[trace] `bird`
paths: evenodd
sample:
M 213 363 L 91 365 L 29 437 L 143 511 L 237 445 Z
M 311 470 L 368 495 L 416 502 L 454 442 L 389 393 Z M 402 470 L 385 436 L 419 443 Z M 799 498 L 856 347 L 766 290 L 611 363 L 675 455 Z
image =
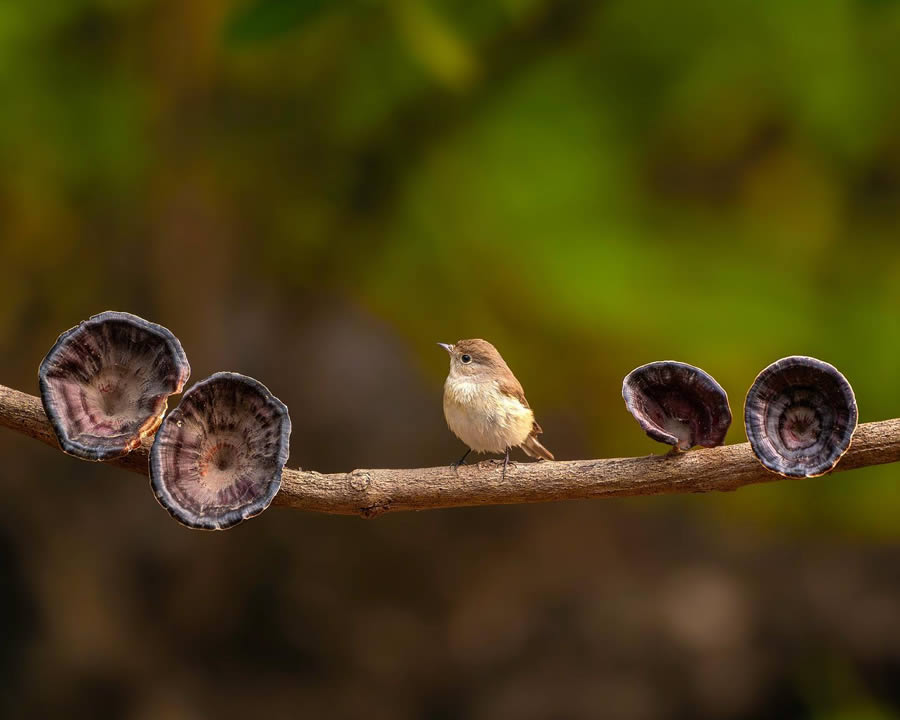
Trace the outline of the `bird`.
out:
M 521 447 L 528 456 L 539 459 L 554 460 L 553 454 L 540 443 L 537 436 L 543 433 L 526 399 L 522 386 L 494 346 L 488 341 L 476 338 L 460 340 L 453 344 L 437 343 L 450 354 L 450 370 L 444 385 L 443 408 L 448 427 L 469 449 L 453 467 L 463 464 L 471 451 L 504 454 L 503 479 L 509 462 L 509 452 L 512 447 Z

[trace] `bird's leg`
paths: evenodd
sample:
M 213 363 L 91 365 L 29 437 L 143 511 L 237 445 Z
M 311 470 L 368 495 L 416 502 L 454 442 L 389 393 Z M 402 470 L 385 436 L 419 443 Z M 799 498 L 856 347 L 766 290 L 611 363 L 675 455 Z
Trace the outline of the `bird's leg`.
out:
M 501 480 L 505 482 L 505 476 L 509 460 L 509 447 L 506 448 Z
M 470 447 L 465 454 L 456 462 L 451 465 L 456 470 L 460 465 L 465 464 L 466 457 L 472 452 Z

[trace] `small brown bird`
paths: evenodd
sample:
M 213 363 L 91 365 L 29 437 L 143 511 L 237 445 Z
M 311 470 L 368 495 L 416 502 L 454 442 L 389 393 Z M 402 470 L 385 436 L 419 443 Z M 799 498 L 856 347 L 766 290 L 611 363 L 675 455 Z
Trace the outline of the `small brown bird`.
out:
M 504 453 L 503 478 L 508 464 L 510 448 L 519 446 L 531 457 L 553 460 L 555 456 L 536 439 L 542 432 L 526 399 L 521 385 L 494 346 L 483 339 L 465 339 L 453 344 L 437 343 L 450 354 L 450 370 L 444 386 L 443 408 L 448 427 L 470 448 L 454 466 L 462 464 L 471 451 L 481 452 Z

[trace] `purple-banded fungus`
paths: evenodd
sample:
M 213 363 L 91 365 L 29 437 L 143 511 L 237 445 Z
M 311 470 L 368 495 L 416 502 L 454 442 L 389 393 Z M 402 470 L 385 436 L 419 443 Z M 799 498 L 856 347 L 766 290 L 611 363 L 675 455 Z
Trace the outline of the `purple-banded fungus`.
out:
M 777 361 L 762 371 L 749 390 L 745 402 L 744 420 L 747 435 L 754 453 L 767 469 L 787 477 L 815 477 L 829 472 L 849 448 L 858 420 L 857 406 L 852 388 L 842 374 L 828 363 L 807 356 L 791 356 Z
M 169 413 L 157 433 L 150 455 L 151 487 L 160 504 L 177 520 L 188 527 L 212 530 L 229 528 L 264 511 L 270 504 L 280 487 L 283 468 L 288 458 L 291 424 L 287 407 L 255 379 L 237 373 L 219 372 L 196 384 L 185 393 L 178 407 Z
M 39 371 L 40 393 L 44 409 L 64 452 L 86 460 L 99 461 L 123 456 L 140 445 L 143 437 L 150 435 L 158 428 L 166 409 L 168 397 L 181 391 L 190 374 L 190 367 L 180 342 L 169 330 L 128 313 L 108 311 L 94 316 L 62 334 L 42 361 Z
M 708 373 L 694 366 L 674 361 L 658 361 L 636 368 L 624 378 L 622 393 L 626 406 L 648 436 L 660 442 L 673 445 L 676 450 L 688 450 L 694 446 L 713 447 L 723 443 L 732 418 L 726 392 Z

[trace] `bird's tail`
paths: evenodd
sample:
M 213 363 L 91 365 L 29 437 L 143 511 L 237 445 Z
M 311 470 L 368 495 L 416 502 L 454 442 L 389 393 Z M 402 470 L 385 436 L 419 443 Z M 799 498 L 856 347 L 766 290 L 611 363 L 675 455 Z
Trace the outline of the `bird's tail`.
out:
M 530 456 L 534 458 L 539 458 L 547 460 L 554 460 L 553 454 L 539 442 L 535 434 L 531 434 L 520 447 Z

